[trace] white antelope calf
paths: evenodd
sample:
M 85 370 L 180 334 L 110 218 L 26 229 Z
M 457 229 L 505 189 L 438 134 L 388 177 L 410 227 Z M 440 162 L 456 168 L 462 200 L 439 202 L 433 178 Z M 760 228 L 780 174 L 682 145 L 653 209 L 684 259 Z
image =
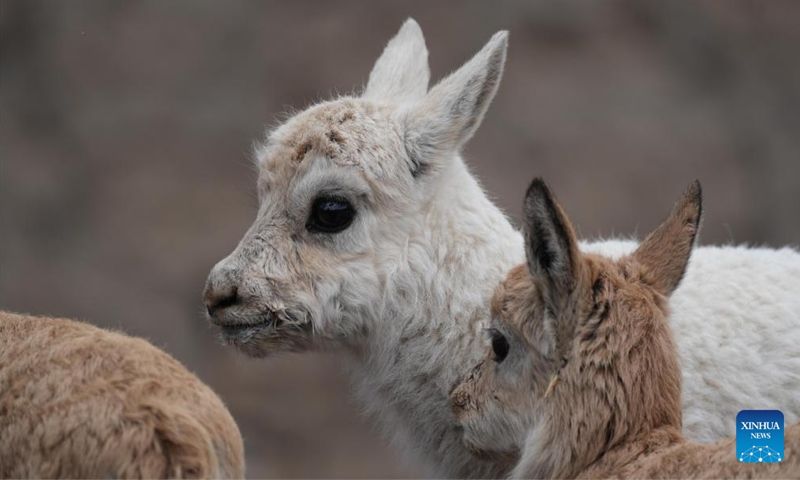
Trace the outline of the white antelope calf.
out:
M 502 476 L 504 465 L 472 456 L 462 445 L 459 427 L 448 406 L 448 391 L 464 365 L 473 364 L 489 317 L 489 301 L 495 285 L 524 258 L 522 236 L 487 197 L 458 152 L 476 131 L 498 87 L 506 58 L 507 34 L 500 31 L 467 63 L 430 89 L 426 46 L 418 24 L 409 19 L 387 46 L 373 68 L 363 95 L 338 98 L 309 107 L 272 131 L 257 151 L 259 208 L 254 222 L 233 252 L 211 270 L 203 296 L 212 322 L 220 327 L 223 340 L 249 355 L 261 357 L 280 352 L 319 349 L 348 352 L 358 395 L 365 409 L 375 416 L 392 442 L 432 476 Z M 800 359 L 800 256 L 797 252 L 727 247 L 698 249 L 681 290 L 673 296 L 673 324 L 683 364 L 685 433 L 689 438 L 708 441 L 732 434 L 735 414 L 743 408 L 779 408 L 793 421 L 800 411 Z M 636 241 L 602 242 L 586 248 L 619 254 L 634 250 Z M 749 366 L 769 364 L 769 370 Z

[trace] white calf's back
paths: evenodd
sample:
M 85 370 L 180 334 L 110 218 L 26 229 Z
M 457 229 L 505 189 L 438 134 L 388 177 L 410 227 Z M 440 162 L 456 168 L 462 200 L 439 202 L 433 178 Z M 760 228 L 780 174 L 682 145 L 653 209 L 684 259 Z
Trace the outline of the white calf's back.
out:
M 703 442 L 709 442 L 735 433 L 735 415 L 742 409 L 777 409 L 784 412 L 787 425 L 797 421 L 800 408 L 800 253 L 790 248 L 778 250 L 741 247 L 698 248 L 682 285 L 673 295 L 671 324 L 677 340 L 684 381 L 684 433 L 687 438 Z
M 173 358 L 145 341 L 70 320 L 22 316 L 0 312 L 0 478 L 152 478 L 179 477 L 183 478 L 240 477 L 244 476 L 243 445 L 238 428 L 222 402 L 211 390 Z

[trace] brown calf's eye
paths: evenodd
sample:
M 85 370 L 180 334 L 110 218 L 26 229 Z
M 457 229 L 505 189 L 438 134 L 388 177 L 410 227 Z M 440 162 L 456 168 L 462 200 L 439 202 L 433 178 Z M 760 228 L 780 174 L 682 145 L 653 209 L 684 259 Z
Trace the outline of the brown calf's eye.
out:
M 321 196 L 314 200 L 306 226 L 309 231 L 327 233 L 337 233 L 342 231 L 349 227 L 355 216 L 355 210 L 350 202 L 346 199 L 342 197 L 330 196 Z
M 503 363 L 509 352 L 509 344 L 506 337 L 499 331 L 493 328 L 489 331 L 491 339 L 491 346 L 494 354 L 493 358 L 496 363 Z

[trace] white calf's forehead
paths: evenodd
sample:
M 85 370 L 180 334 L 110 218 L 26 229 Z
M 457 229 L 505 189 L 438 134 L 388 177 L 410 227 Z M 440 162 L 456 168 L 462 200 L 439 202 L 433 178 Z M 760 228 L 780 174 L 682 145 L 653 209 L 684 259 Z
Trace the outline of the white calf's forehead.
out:
M 400 172 L 399 167 L 405 166 L 405 153 L 401 128 L 392 120 L 392 106 L 355 98 L 343 98 L 314 106 L 294 116 L 270 134 L 265 144 L 257 149 L 257 159 L 262 181 L 286 184 L 293 177 L 306 171 L 311 163 L 324 156 L 336 166 L 358 168 L 376 179 L 389 178 Z

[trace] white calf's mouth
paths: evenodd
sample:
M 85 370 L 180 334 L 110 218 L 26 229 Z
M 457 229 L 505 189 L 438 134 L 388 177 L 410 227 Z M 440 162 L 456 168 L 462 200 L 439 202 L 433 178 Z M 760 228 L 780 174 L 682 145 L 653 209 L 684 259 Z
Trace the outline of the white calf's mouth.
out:
M 238 324 L 234 325 L 220 326 L 220 332 L 225 337 L 242 335 L 269 327 L 273 325 L 274 321 L 267 319 L 256 323 Z
M 208 317 L 212 324 L 219 328 L 218 338 L 226 345 L 237 349 L 250 356 L 263 357 L 277 352 L 286 351 L 300 352 L 312 348 L 313 328 L 311 322 L 304 318 L 298 321 L 276 312 L 253 312 L 247 315 L 240 311 Z M 234 318 L 233 313 L 238 313 Z
M 219 329 L 221 339 L 227 343 L 238 343 L 237 340 L 241 340 L 249 338 L 255 333 L 275 326 L 276 322 L 276 316 L 273 312 L 268 312 L 263 314 L 249 315 L 236 318 L 221 318 L 218 316 L 210 316 L 208 320 Z

